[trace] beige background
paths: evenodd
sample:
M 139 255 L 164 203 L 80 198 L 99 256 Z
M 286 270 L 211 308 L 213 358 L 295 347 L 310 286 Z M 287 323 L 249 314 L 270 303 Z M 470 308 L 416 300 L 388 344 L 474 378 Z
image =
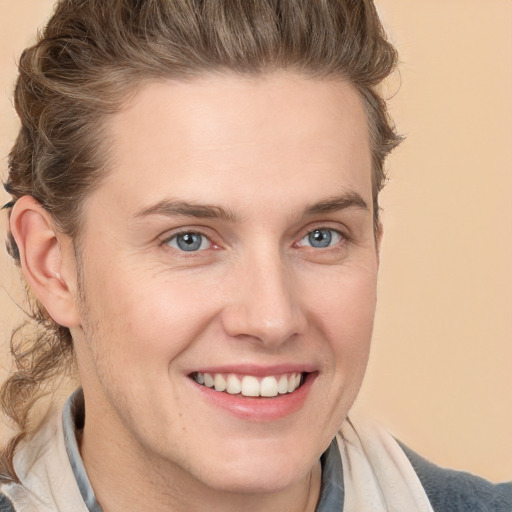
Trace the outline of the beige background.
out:
M 385 235 L 382 258 L 380 293 L 373 353 L 367 378 L 355 414 L 373 415 L 415 450 L 442 465 L 463 468 L 495 480 L 512 479 L 512 105 L 512 0 L 378 0 L 378 5 L 392 38 L 401 52 L 401 71 L 388 86 L 390 97 L 401 83 L 400 90 L 390 104 L 400 131 L 407 135 L 407 142 L 389 159 L 390 182 L 383 196 Z M 7 154 L 15 136 L 17 124 L 10 100 L 16 59 L 50 11 L 53 0 L 0 0 L 0 168 L 4 174 Z M 19 279 L 4 252 L 0 250 L 0 372 L 9 366 L 6 350 L 8 334 L 21 315 L 9 296 L 20 298 Z M 5 228 L 5 214 L 0 227 Z

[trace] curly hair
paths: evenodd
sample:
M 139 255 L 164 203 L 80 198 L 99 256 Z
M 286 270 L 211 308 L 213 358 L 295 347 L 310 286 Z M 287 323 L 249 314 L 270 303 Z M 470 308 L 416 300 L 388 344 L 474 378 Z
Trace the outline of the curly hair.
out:
M 21 121 L 21 128 L 9 156 L 9 172 L 4 188 L 13 196 L 7 210 L 23 195 L 31 195 L 51 214 L 57 227 L 75 240 L 79 240 L 81 213 L 84 198 L 100 185 L 108 170 L 108 154 L 103 131 L 106 118 L 119 110 L 145 82 L 167 78 L 187 80 L 213 73 L 258 75 L 279 69 L 290 70 L 306 76 L 347 80 L 359 93 L 367 115 L 372 155 L 372 178 L 375 231 L 379 229 L 378 194 L 385 182 L 384 159 L 400 140 L 389 117 L 379 85 L 397 66 L 397 52 L 387 39 L 372 0 L 60 0 L 36 44 L 23 52 L 19 62 L 19 75 L 15 89 L 15 107 Z M 0 390 L 0 400 L 4 413 L 17 425 L 18 433 L 0 454 L 0 470 L 10 478 L 17 479 L 11 460 L 20 441 L 31 434 L 30 419 L 33 407 L 55 378 L 74 361 L 73 344 L 69 330 L 55 323 L 35 299 L 33 319 L 39 328 L 35 336 L 27 336 L 18 328 L 13 334 L 10 345 L 16 367 Z M 9 253 L 19 264 L 19 256 L 15 241 L 9 232 L 7 245 Z

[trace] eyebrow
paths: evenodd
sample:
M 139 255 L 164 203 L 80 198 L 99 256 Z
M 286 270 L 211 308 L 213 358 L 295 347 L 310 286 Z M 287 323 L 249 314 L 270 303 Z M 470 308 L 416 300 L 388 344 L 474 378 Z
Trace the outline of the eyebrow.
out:
M 358 193 L 354 192 L 349 192 L 341 195 L 332 197 L 309 206 L 305 210 L 305 216 L 310 216 L 344 210 L 350 208 L 357 208 L 366 211 L 370 210 L 369 209 L 368 205 Z
M 206 219 L 219 219 L 235 223 L 238 219 L 237 215 L 232 211 L 216 205 L 202 204 L 184 201 L 168 199 L 165 199 L 155 204 L 140 210 L 134 215 L 134 218 L 142 218 L 153 215 L 174 216 L 185 216 Z M 344 210 L 350 208 L 357 208 L 368 212 L 368 205 L 358 193 L 354 192 L 349 192 L 341 195 L 332 197 L 313 204 L 306 207 L 303 215 L 304 217 Z
M 185 216 L 206 219 L 219 219 L 234 222 L 238 219 L 235 213 L 220 206 L 194 203 L 183 201 L 165 199 L 153 205 L 138 211 L 133 218 L 141 218 L 153 215 L 174 216 Z

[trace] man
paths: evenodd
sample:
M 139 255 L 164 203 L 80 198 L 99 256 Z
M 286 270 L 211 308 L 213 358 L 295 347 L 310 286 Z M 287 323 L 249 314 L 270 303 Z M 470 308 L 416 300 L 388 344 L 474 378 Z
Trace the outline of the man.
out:
M 298 2 L 98 1 L 61 1 L 39 42 L 22 56 L 15 103 L 23 125 L 11 154 L 8 180 L 11 250 L 38 302 L 42 335 L 24 341 L 17 353 L 20 369 L 5 383 L 2 394 L 9 413 L 20 425 L 20 434 L 4 452 L 3 506 L 10 510 L 307 510 L 468 510 L 467 505 L 507 511 L 512 501 L 510 486 L 494 486 L 476 478 L 436 470 L 376 428 L 354 427 L 346 417 L 360 387 L 367 362 L 374 316 L 381 227 L 377 209 L 385 156 L 399 142 L 376 86 L 393 70 L 396 58 L 370 2 Z M 59 416 L 48 416 L 36 430 L 30 428 L 31 406 L 62 366 L 76 362 L 81 386 Z

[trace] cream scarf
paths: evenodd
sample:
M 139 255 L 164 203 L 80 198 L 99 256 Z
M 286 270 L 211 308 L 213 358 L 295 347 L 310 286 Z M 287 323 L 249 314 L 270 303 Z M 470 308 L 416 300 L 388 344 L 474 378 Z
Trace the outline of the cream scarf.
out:
M 417 475 L 405 454 L 393 437 L 381 428 L 373 424 L 362 424 L 355 427 L 350 421 L 346 421 L 338 435 L 338 444 L 340 449 L 344 476 L 345 496 L 343 512 L 433 512 L 429 500 Z
M 341 455 L 344 475 L 345 501 L 343 511 L 331 511 L 334 512 L 434 512 L 415 472 L 401 448 L 391 436 L 380 428 L 373 426 L 355 426 L 347 420 L 337 437 Z M 17 511 L 24 512 L 90 512 L 84 502 L 73 474 L 65 446 L 61 415 L 56 415 L 43 426 L 35 437 L 16 455 L 15 464 L 23 485 L 13 484 L 5 484 L 0 488 L 13 502 Z

